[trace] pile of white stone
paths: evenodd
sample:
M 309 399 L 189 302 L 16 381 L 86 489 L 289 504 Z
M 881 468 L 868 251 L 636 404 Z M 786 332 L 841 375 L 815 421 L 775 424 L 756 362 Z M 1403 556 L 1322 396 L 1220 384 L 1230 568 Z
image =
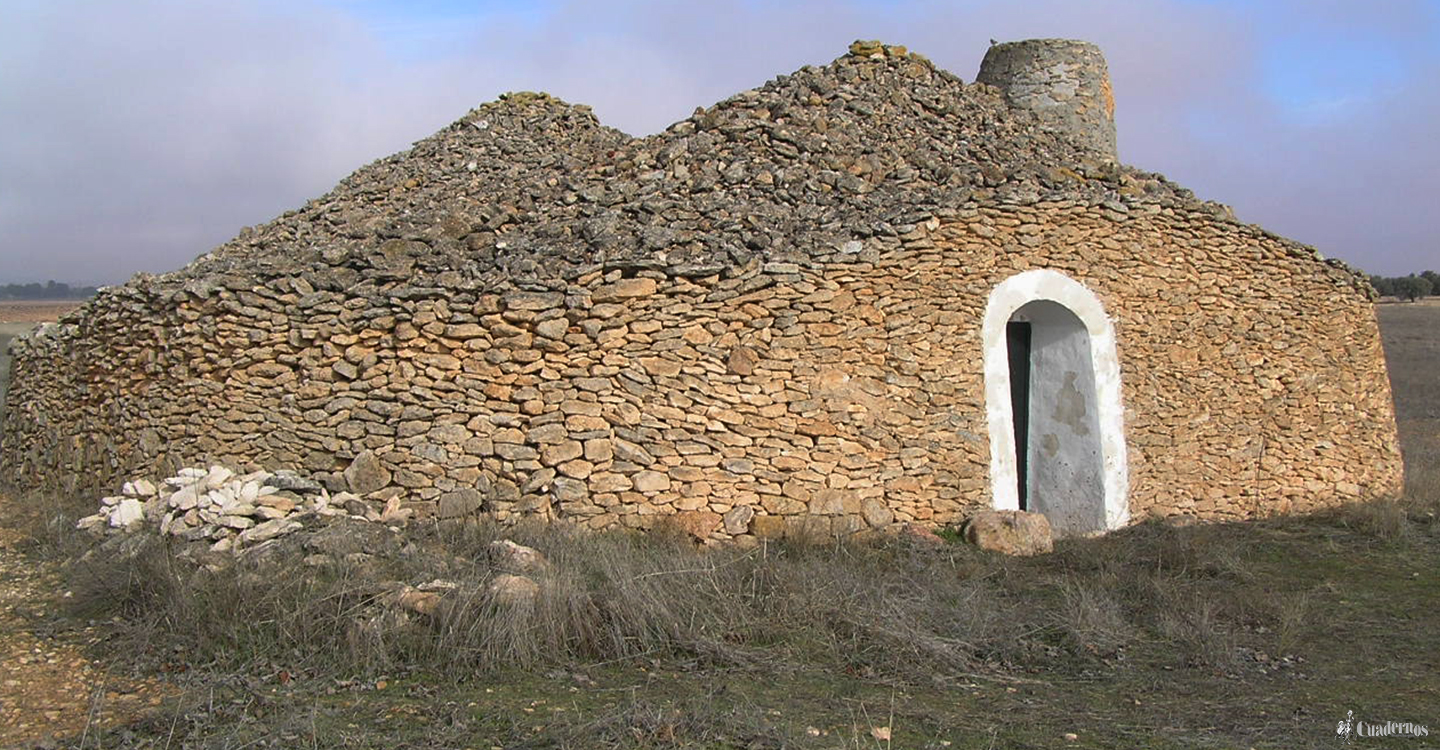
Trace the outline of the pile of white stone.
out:
M 240 475 L 223 465 L 206 468 L 186 468 L 158 484 L 141 478 L 126 482 L 120 495 L 102 498 L 100 512 L 79 520 L 77 528 L 101 535 L 150 529 L 187 541 L 210 543 L 212 551 L 239 551 L 242 547 L 262 543 L 303 528 L 306 517 L 346 515 L 345 502 L 359 499 L 347 492 L 332 496 L 316 483 L 291 474 L 260 471 Z

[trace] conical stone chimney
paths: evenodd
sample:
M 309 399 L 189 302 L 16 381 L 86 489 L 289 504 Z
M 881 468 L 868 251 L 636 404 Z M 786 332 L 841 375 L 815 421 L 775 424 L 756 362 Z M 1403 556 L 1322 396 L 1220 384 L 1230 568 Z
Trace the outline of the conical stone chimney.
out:
M 1011 105 L 1035 111 L 1046 129 L 1066 135 L 1078 145 L 1102 159 L 1118 161 L 1114 120 L 1114 100 L 1105 59 L 1099 48 L 1090 42 L 1061 39 L 1033 39 L 992 45 L 984 56 L 976 81 L 1000 88 Z

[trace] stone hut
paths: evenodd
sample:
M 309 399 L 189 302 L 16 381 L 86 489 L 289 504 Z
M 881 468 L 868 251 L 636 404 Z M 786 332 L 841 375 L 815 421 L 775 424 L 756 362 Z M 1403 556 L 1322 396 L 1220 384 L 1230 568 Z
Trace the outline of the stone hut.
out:
M 17 342 L 2 465 L 10 483 L 102 486 L 201 462 L 304 471 L 331 487 L 413 509 L 419 517 L 561 518 L 592 527 L 648 527 L 670 518 L 705 540 L 954 523 L 980 507 L 1041 511 L 1061 533 L 1094 533 L 1149 516 L 1250 517 L 1396 493 L 1402 480 L 1390 392 L 1368 284 L 1356 272 L 1116 158 L 1111 89 L 1100 51 L 1080 41 L 1036 40 L 992 46 L 973 85 L 900 47 L 860 41 L 826 67 L 807 67 L 704 109 L 655 136 L 636 138 L 600 125 L 588 109 L 535 93 L 510 94 L 476 109 L 408 150 L 361 168 L 329 193 L 239 236 L 180 270 L 107 289 L 76 313 Z

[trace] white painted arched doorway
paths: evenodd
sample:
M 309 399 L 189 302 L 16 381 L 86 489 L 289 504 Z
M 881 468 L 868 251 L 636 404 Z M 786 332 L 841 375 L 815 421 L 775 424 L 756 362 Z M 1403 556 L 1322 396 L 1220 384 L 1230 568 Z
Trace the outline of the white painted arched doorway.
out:
M 992 506 L 997 509 L 1024 509 L 1045 514 L 1058 535 L 1085 534 L 1117 528 L 1128 522 L 1128 480 L 1119 366 L 1114 328 L 1098 298 L 1083 285 L 1059 272 L 1046 269 L 1022 272 L 1001 282 L 989 295 L 982 329 L 987 417 L 989 426 Z

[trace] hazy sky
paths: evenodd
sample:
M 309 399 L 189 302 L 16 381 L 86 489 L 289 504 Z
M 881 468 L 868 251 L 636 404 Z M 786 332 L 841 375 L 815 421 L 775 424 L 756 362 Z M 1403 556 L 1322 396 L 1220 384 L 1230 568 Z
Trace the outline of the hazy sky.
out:
M 1105 49 L 1114 82 L 1121 160 L 1168 176 L 1204 197 L 1233 205 L 1239 217 L 1309 244 L 1370 272 L 1393 275 L 1440 265 L 1440 0 L 887 0 L 518 2 L 439 0 L 5 0 L 0 13 L 0 282 L 117 283 L 138 272 L 176 269 L 249 224 L 259 224 L 324 192 L 354 168 L 407 146 L 503 91 L 535 89 L 593 106 L 603 122 L 637 135 L 656 132 L 695 109 L 808 64 L 827 64 L 858 37 L 906 45 L 971 81 L 989 41 L 1058 36 L 1092 40 Z

